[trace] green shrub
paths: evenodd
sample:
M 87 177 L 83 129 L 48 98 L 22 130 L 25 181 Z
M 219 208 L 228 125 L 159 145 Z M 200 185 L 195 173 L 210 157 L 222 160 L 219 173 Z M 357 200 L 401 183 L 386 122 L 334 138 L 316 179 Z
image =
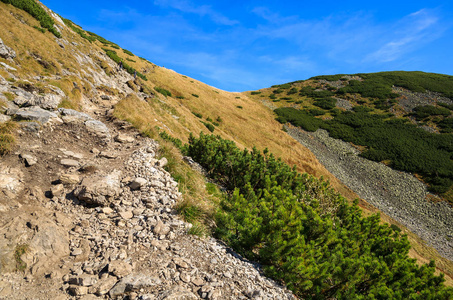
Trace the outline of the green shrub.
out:
M 337 81 L 343 79 L 341 78 L 345 76 L 345 74 L 338 74 L 334 75 L 326 75 L 316 76 L 309 79 L 316 80 L 320 80 L 333 81 Z
M 261 153 L 257 148 L 241 150 L 231 141 L 224 140 L 218 136 L 200 134 L 200 138 L 190 137 L 186 153 L 208 170 L 209 176 L 227 190 L 228 196 L 222 200 L 216 218 L 216 235 L 246 257 L 259 262 L 266 274 L 285 284 L 301 299 L 416 299 L 421 296 L 432 299 L 449 299 L 453 294 L 453 289 L 445 287 L 443 276 L 436 276 L 434 262 L 420 266 L 408 256 L 410 244 L 406 236 L 386 224 L 382 224 L 379 215 L 363 217 L 357 201 L 351 206 L 325 182 L 306 174 L 300 174 L 265 150 Z
M 261 91 L 253 91 L 252 90 L 251 95 L 256 95 L 261 94 Z
M 154 87 L 155 90 L 161 94 L 167 97 L 167 96 L 171 97 L 172 96 L 171 92 L 163 88 L 159 87 L 155 86 L 157 87 Z
M 192 112 L 195 116 L 201 119 L 202 118 L 202 114 L 196 112 Z
M 199 98 L 199 95 L 195 94 L 192 94 L 193 97 Z
M 324 110 L 316 109 L 310 109 L 309 112 L 312 116 L 317 116 L 324 115 L 326 112 Z
M 449 109 L 441 107 L 438 107 L 430 105 L 426 105 L 424 106 L 418 106 L 414 108 L 414 114 L 415 118 L 419 121 L 432 116 L 449 116 L 451 113 Z
M 123 52 L 130 56 L 134 56 L 134 55 L 131 51 L 124 49 L 123 48 Z
M 239 105 L 235 107 L 238 107 L 236 108 L 243 109 L 243 107 Z
M 287 93 L 287 95 L 289 95 L 296 94 L 298 91 L 296 87 L 294 87 L 290 89 Z
M 210 132 L 213 132 L 215 130 L 215 126 L 213 124 L 205 122 L 202 121 L 202 122 Z
M 449 104 L 438 102 L 438 105 L 449 109 L 449 110 L 453 110 L 453 104 Z
M 126 63 L 124 61 L 122 64 L 124 69 L 130 74 L 134 76 L 135 72 L 138 77 L 143 79 L 143 80 L 147 81 L 147 80 L 146 76 L 137 71 Z M 118 64 L 123 61 L 122 60 L 117 54 L 116 51 L 105 48 L 103 48 L 103 49 L 109 57 L 110 58 Z
M 43 33 L 47 32 L 46 31 L 46 29 L 36 26 L 34 26 L 32 27 Z
M 336 107 L 336 101 L 338 101 L 334 98 L 328 97 L 324 98 L 321 98 L 316 100 L 313 104 L 321 108 L 328 110 L 332 109 Z
M 62 37 L 60 33 L 54 28 L 54 21 L 40 5 L 33 0 L 0 0 L 6 4 L 10 4 L 28 13 L 33 17 L 40 22 L 40 26 L 48 30 L 58 38 Z

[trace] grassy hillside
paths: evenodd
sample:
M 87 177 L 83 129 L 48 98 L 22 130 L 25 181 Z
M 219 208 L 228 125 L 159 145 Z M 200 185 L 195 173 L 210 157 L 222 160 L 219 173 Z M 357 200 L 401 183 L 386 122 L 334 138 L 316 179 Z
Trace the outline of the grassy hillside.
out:
M 68 20 L 63 23 L 55 22 L 63 39 L 57 39 L 55 34 L 42 29 L 39 21 L 24 11 L 9 4 L 0 3 L 0 36 L 6 45 L 13 47 L 17 54 L 17 71 L 0 70 L 0 76 L 19 85 L 25 79 L 36 87 L 52 85 L 64 91 L 67 96 L 60 106 L 95 112 L 98 104 L 114 108 L 114 116 L 129 121 L 144 134 L 158 139 L 164 131 L 172 137 L 187 143 L 190 134 L 213 133 L 233 142 L 241 149 L 255 147 L 259 150 L 267 149 L 290 166 L 295 165 L 298 171 L 327 179 L 335 190 L 351 201 L 357 196 L 334 177 L 320 164 L 312 153 L 286 134 L 270 109 L 261 103 L 260 99 L 270 99 L 275 106 L 293 106 L 306 109 L 318 119 L 328 119 L 341 114 L 341 110 L 335 109 L 337 91 L 356 78 L 334 81 L 315 79 L 278 86 L 258 92 L 232 93 L 222 91 L 170 70 L 156 65 L 105 39 L 87 31 Z M 169 169 L 179 181 L 186 199 L 193 202 L 179 206 L 182 214 L 189 217 L 194 214 L 209 218 L 219 203 L 212 186 L 206 185 L 203 178 L 194 172 L 182 161 L 180 152 L 169 142 L 161 141 L 163 150 L 169 154 Z M 127 82 L 132 89 L 148 95 L 145 101 L 133 93 L 127 95 L 106 83 L 101 84 L 92 77 L 93 71 L 102 72 L 109 76 L 120 76 L 117 65 L 113 68 L 110 59 L 123 62 L 123 66 L 129 74 L 137 73 L 137 79 Z M 413 235 L 408 236 L 414 243 L 413 255 L 425 262 L 436 258 L 441 269 L 448 274 L 453 274 L 453 265 L 433 252 L 428 254 L 423 244 Z M 360 101 L 362 106 L 373 108 L 376 113 L 383 114 L 390 111 L 382 103 L 350 91 L 341 95 L 354 105 Z M 119 102 L 111 103 L 106 102 L 96 103 L 91 99 L 98 99 L 100 91 L 113 96 Z M 435 127 L 434 117 L 430 115 L 425 122 Z M 395 113 L 396 117 L 402 114 L 400 108 Z M 1 62 L 12 64 L 7 60 L 0 58 Z M 444 115 L 440 115 L 443 121 L 449 119 Z M 384 216 L 385 221 L 392 221 Z

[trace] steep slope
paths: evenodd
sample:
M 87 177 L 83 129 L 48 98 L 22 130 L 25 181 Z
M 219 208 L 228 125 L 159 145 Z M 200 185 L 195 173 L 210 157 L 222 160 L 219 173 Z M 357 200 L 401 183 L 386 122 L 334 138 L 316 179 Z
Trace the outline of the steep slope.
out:
M 329 170 L 362 198 L 415 232 L 447 258 L 452 259 L 451 228 L 453 220 L 453 211 L 451 205 L 451 177 L 452 135 L 448 125 L 453 118 L 451 94 L 453 90 L 453 76 L 418 72 L 383 72 L 371 74 L 320 76 L 304 81 L 290 83 L 250 93 L 251 97 L 266 103 L 274 108 L 280 122 L 288 123 L 287 132 L 310 149 Z M 397 170 L 415 173 L 415 177 Z M 427 189 L 438 194 L 430 194 Z
M 2 26 L 0 53 L 2 66 L 0 80 L 2 115 L 0 126 L 2 156 L 0 170 L 0 299 L 91 299 L 95 298 L 190 299 L 219 299 L 257 296 L 268 299 L 282 298 L 294 299 L 289 291 L 261 275 L 259 266 L 247 261 L 216 240 L 188 234 L 193 225 L 183 221 L 174 210 L 175 203 L 181 201 L 178 185 L 164 168 L 169 163 L 163 155 L 165 151 L 157 142 L 141 135 L 128 123 L 112 118 L 112 105 L 129 95 L 142 103 L 152 95 L 134 92 L 134 78 L 124 70 L 117 70 L 109 77 L 95 61 L 101 59 L 105 68 L 116 68 L 115 64 L 103 53 L 82 40 L 72 41 L 66 34 L 73 34 L 61 22 L 58 28 L 64 38 L 58 40 L 61 46 L 50 35 L 39 32 L 29 49 L 25 41 L 38 31 L 28 25 L 37 22 L 22 11 L 0 3 Z M 70 106 L 86 112 L 82 112 L 57 106 Z M 201 175 L 192 171 L 197 178 L 204 184 Z M 60 69 L 64 61 L 66 68 Z
M 141 174 L 138 165 L 132 170 L 125 168 L 130 158 L 140 164 L 142 158 L 152 162 L 152 155 L 145 154 L 148 142 L 139 137 L 136 132 L 129 132 L 136 140 L 130 145 L 123 138 L 111 139 L 119 131 L 127 129 L 128 125 L 120 122 L 114 126 L 109 123 L 112 116 L 129 121 L 145 136 L 159 138 L 159 133 L 163 131 L 186 142 L 190 132 L 211 131 L 235 142 L 242 148 L 256 146 L 260 149 L 266 148 L 300 170 L 328 178 L 336 189 L 351 200 L 356 196 L 323 167 L 311 152 L 287 135 L 266 106 L 249 98 L 246 93 L 227 93 L 148 62 L 91 33 L 86 32 L 75 25 L 54 15 L 56 25 L 63 38 L 39 29 L 39 22 L 21 10 L 0 2 L 2 48 L 7 53 L 1 59 L 1 99 L 7 108 L 6 113 L 16 119 L 38 118 L 38 122 L 20 122 L 18 146 L 3 160 L 13 167 L 3 170 L 8 182 L 4 194 L 5 216 L 20 211 L 26 218 L 16 220 L 28 235 L 22 240 L 12 240 L 8 258 L 17 253 L 16 268 L 22 266 L 21 259 L 37 269 L 27 280 L 32 283 L 20 282 L 25 291 L 33 286 L 37 274 L 44 274 L 57 282 L 48 288 L 59 286 L 73 294 L 93 292 L 101 294 L 101 290 L 87 287 L 81 283 L 92 280 L 93 276 L 112 278 L 106 284 L 129 286 L 131 298 L 141 283 L 127 285 L 122 279 L 121 272 L 94 259 L 98 254 L 102 260 L 126 260 L 136 274 L 148 256 L 139 251 L 154 251 L 150 255 L 172 263 L 162 263 L 154 275 L 167 280 L 160 283 L 152 276 L 138 278 L 147 282 L 146 292 L 157 292 L 164 298 L 166 292 L 188 294 L 193 291 L 203 297 L 233 297 L 241 295 L 275 298 L 275 294 L 287 292 L 277 289 L 266 290 L 267 282 L 263 279 L 249 280 L 244 285 L 233 280 L 239 273 L 258 276 L 249 269 L 231 274 L 241 262 L 225 257 L 226 249 L 214 244 L 198 243 L 196 238 L 186 236 L 185 224 L 173 218 L 170 208 L 175 199 L 153 198 L 152 190 L 164 193 L 154 186 L 141 190 L 144 202 L 137 201 L 137 192 L 129 191 L 134 177 L 143 177 L 150 183 L 157 175 Z M 54 214 L 53 222 L 65 230 L 55 236 L 67 243 L 67 232 L 76 237 L 60 250 L 47 250 L 45 256 L 73 260 L 70 264 L 59 265 L 62 270 L 54 274 L 45 268 L 40 270 L 39 251 L 27 252 L 26 247 L 16 247 L 34 241 L 33 232 L 40 232 L 39 227 L 33 226 L 44 221 L 30 219 L 31 207 L 25 207 L 21 201 L 30 201 L 31 205 L 47 204 L 46 211 L 36 213 L 36 219 Z M 121 189 L 112 192 L 121 196 L 104 211 L 105 199 L 111 197 L 110 192 L 96 196 L 92 207 L 79 206 L 75 203 L 67 203 L 65 195 L 72 197 L 79 186 L 78 200 L 90 204 L 94 197 L 85 197 L 79 193 L 83 189 L 84 169 L 73 168 L 66 172 L 60 158 L 68 156 L 74 158 L 74 154 L 82 154 L 94 161 L 102 176 L 112 176 L 120 180 Z M 219 256 L 226 268 L 214 267 L 219 260 L 214 257 L 202 265 L 187 267 L 165 251 L 169 250 L 185 258 L 197 247 L 209 249 L 194 256 L 203 257 Z M 21 180 L 35 186 L 25 192 L 14 195 L 10 193 Z M 54 115 L 47 114 L 58 107 L 75 109 L 90 113 L 88 118 L 71 111 L 60 110 Z M 100 227 L 103 231 L 99 238 L 88 242 L 93 252 L 87 253 L 87 238 Z M 156 229 L 159 219 L 172 230 L 162 234 Z M 170 289 L 168 278 L 173 278 L 182 288 L 183 292 Z M 112 243 L 105 242 L 106 236 L 119 227 L 120 234 L 112 237 Z M 12 275 L 4 282 L 15 287 L 17 277 Z M 165 186 L 176 187 L 167 175 L 163 175 Z M 135 235 L 139 231 L 155 235 L 153 239 Z M 66 143 L 58 153 L 52 153 L 57 143 Z M 126 258 L 121 245 L 136 254 Z M 58 212 L 70 213 L 70 221 L 65 221 Z M 161 164 L 153 161 L 157 173 L 162 174 Z M 5 217 L 3 229 L 10 228 L 11 220 Z M 116 177 L 114 168 L 128 170 Z M 90 259 L 87 263 L 78 263 L 81 255 Z M 122 264 L 119 268 L 129 274 L 129 266 Z M 78 146 L 76 139 L 88 143 L 83 147 Z M 123 70 L 116 61 L 119 57 L 123 62 Z M 60 277 L 67 275 L 63 287 Z M 133 70 L 137 70 L 139 76 L 134 79 Z M 85 134 L 93 130 L 94 138 Z M 47 199 L 41 196 L 50 191 Z M 38 162 L 54 161 L 43 165 Z M 23 163 L 18 163 L 19 153 Z M 167 246 L 182 239 L 172 247 Z M 39 181 L 33 183 L 36 174 Z M 18 201 L 10 204 L 11 198 Z M 168 154 L 163 146 L 162 153 Z

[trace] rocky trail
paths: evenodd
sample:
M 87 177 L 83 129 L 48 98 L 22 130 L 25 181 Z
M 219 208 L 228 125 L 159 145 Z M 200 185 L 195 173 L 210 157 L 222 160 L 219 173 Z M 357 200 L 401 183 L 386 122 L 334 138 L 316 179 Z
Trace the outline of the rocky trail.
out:
M 263 276 L 259 266 L 242 258 L 221 242 L 211 238 L 202 238 L 188 234 L 191 224 L 184 222 L 174 209 L 176 203 L 182 200 L 176 183 L 168 172 L 164 170 L 167 160 L 160 155 L 158 142 L 142 137 L 130 124 L 112 118 L 112 108 L 121 98 L 133 93 L 143 101 L 152 96 L 139 91 L 131 75 L 120 69 L 109 77 L 94 63 L 92 58 L 74 49 L 73 54 L 77 56 L 91 78 L 91 92 L 83 94 L 82 104 L 86 113 L 57 107 L 66 96 L 64 92 L 55 86 L 45 86 L 46 80 L 59 79 L 42 77 L 18 78 L 13 71 L 14 67 L 3 63 L 10 80 L 0 77 L 0 101 L 4 102 L 0 123 L 17 120 L 17 146 L 11 153 L 2 157 L 0 167 L 0 284 L 0 299 L 274 299 L 295 299 L 291 292 Z M 92 57 L 102 56 L 116 71 L 116 65 L 101 53 L 92 53 Z M 104 86 L 120 91 L 119 95 L 110 95 L 105 92 Z M 46 88 L 45 94 L 33 88 L 37 82 Z M 14 94 L 13 101 L 7 100 L 3 93 Z M 11 65 L 15 64 L 13 55 L 8 58 Z M 0 46 L 11 52 L 0 40 Z M 68 76 L 82 74 L 62 74 Z
M 73 110 L 61 109 L 43 125 L 33 122 L 21 124 L 18 151 L 2 158 L 0 177 L 2 191 L 0 203 L 0 228 L 1 260 L 0 299 L 91 299 L 102 298 L 125 299 L 292 299 L 291 293 L 260 274 L 259 266 L 247 261 L 213 238 L 200 238 L 187 233 L 191 225 L 181 220 L 172 207 L 182 198 L 176 183 L 164 169 L 166 158 L 157 159 L 160 147 L 155 141 L 140 136 L 124 122 L 105 123 Z M 19 249 L 24 249 L 22 254 L 17 258 Z M 90 127 L 94 121 L 98 127 Z

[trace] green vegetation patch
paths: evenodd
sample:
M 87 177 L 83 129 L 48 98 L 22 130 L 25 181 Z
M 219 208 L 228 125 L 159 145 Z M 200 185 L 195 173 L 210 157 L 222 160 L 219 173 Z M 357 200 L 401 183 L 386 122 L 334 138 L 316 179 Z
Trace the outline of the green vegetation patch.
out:
M 40 22 L 40 26 L 48 30 L 57 37 L 60 38 L 62 37 L 60 33 L 54 28 L 54 22 L 50 15 L 37 3 L 33 0 L 0 0 L 6 4 L 10 4 L 30 14 L 34 18 Z
M 122 62 L 122 59 L 117 55 L 116 51 L 104 48 L 103 49 L 110 58 L 114 61 L 119 64 L 121 61 L 123 67 L 129 74 L 134 75 L 136 71 L 136 75 L 146 81 L 148 81 L 147 80 L 146 76 L 137 71 L 132 67 L 127 64 L 128 63 Z
M 9 121 L 2 124 L 0 124 L 0 156 L 1 156 L 5 155 L 11 152 L 14 147 L 16 143 L 16 139 L 13 133 L 14 129 L 17 127 L 16 123 L 12 121 Z
M 301 299 L 415 299 L 421 297 L 436 299 L 448 299 L 453 296 L 453 289 L 445 287 L 443 276 L 435 276 L 435 262 L 419 266 L 408 255 L 410 244 L 406 236 L 386 224 L 381 224 L 379 215 L 363 217 L 356 201 L 352 207 L 325 182 L 307 174 L 300 174 L 264 149 L 263 154 L 255 148 L 251 151 L 241 150 L 231 141 L 224 140 L 219 136 L 201 134 L 199 138 L 190 136 L 186 153 L 206 169 L 210 177 L 226 189 L 228 196 L 222 200 L 216 216 L 216 235 L 243 255 L 260 263 L 266 274 L 285 284 Z
M 277 120 L 283 123 L 288 122 L 305 130 L 312 131 L 322 128 L 328 130 L 331 137 L 340 139 L 358 145 L 366 146 L 367 150 L 360 154 L 364 157 L 376 161 L 382 161 L 387 160 L 391 161 L 390 166 L 394 169 L 422 175 L 429 186 L 430 191 L 437 193 L 445 193 L 453 184 L 453 134 L 439 134 L 429 133 L 413 124 L 409 124 L 407 120 L 394 118 L 391 114 L 374 114 L 361 106 L 350 112 L 338 112 L 333 119 L 324 121 L 315 117 L 308 112 L 291 108 L 279 108 L 274 111 L 278 116 Z M 440 123 L 446 131 L 450 131 L 453 125 L 451 117 Z
M 163 88 L 159 87 L 155 86 L 157 87 L 154 87 L 155 90 L 161 94 L 167 97 L 168 96 L 172 97 L 170 96 L 172 96 L 171 92 Z
M 425 119 L 432 116 L 448 116 L 452 113 L 451 112 L 448 108 L 432 106 L 433 105 L 427 105 L 423 106 L 419 106 L 414 108 L 414 114 L 413 114 L 418 121 Z
M 123 48 L 123 52 L 130 56 L 134 56 L 134 55 L 131 51 L 124 49 Z

